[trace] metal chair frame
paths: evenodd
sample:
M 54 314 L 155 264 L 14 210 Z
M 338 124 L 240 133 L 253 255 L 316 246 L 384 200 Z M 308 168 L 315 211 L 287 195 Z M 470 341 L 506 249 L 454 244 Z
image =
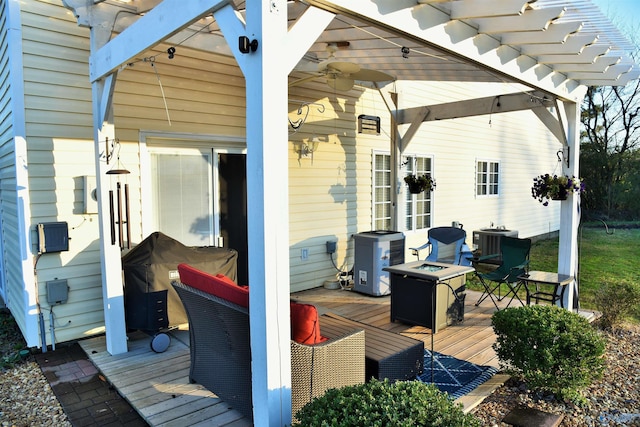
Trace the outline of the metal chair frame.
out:
M 419 251 L 430 248 L 430 252 L 425 260 L 435 262 L 443 262 L 439 249 L 439 245 L 456 245 L 452 260 L 449 263 L 460 265 L 469 265 L 469 258 L 471 254 L 470 250 L 465 254 L 466 231 L 457 227 L 435 227 L 428 230 L 428 241 L 421 246 L 413 248 L 409 248 L 416 257 L 420 259 Z
M 507 307 L 516 299 L 524 306 L 525 304 L 519 296 L 518 293 L 524 283 L 517 277 L 528 272 L 529 259 L 531 244 L 531 239 L 522 239 L 514 237 L 502 236 L 500 243 L 502 258 L 502 262 L 495 270 L 488 273 L 479 273 L 476 268 L 476 274 L 485 289 L 475 305 L 477 306 L 487 298 L 491 299 L 496 308 L 500 309 L 497 303 L 512 295 Z M 498 254 L 494 254 L 472 259 L 475 263 L 482 263 L 482 262 L 498 256 Z M 501 290 L 501 284 L 506 284 L 509 288 L 503 296 Z

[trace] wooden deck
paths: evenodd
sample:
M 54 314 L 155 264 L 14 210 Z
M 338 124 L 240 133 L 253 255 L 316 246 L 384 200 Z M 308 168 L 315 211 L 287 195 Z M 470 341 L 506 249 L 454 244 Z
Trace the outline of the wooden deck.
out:
M 199 384 L 189 384 L 188 377 L 189 361 L 188 334 L 184 331 L 177 331 L 168 350 L 163 353 L 154 353 L 150 348 L 150 336 L 139 332 L 129 336 L 129 353 L 113 356 L 107 354 L 104 336 L 80 341 L 81 346 L 93 362 L 106 378 L 151 426 L 224 426 L 239 427 L 252 425 L 249 421 Z M 374 297 L 348 291 L 318 288 L 290 295 L 292 299 L 316 305 L 321 313 L 330 312 L 424 341 L 427 349 L 431 348 L 432 337 L 428 328 L 390 322 L 390 296 Z M 498 360 L 491 346 L 495 340 L 490 320 L 495 308 L 490 301 L 484 301 L 478 308 L 474 305 L 480 294 L 468 290 L 465 305 L 465 319 L 463 323 L 446 327 L 433 336 L 433 350 L 478 364 L 498 367 Z M 467 411 L 471 410 L 509 377 L 503 375 L 497 375 L 469 394 L 458 399 Z

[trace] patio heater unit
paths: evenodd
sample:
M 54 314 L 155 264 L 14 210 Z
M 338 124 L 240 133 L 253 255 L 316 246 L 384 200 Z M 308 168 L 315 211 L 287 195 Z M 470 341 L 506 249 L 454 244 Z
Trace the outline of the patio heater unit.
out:
M 375 296 L 390 295 L 390 284 L 389 273 L 382 270 L 386 267 L 404 263 L 405 241 L 404 235 L 400 232 L 383 230 L 364 232 L 354 235 L 355 244 L 354 263 L 354 283 L 353 290 Z

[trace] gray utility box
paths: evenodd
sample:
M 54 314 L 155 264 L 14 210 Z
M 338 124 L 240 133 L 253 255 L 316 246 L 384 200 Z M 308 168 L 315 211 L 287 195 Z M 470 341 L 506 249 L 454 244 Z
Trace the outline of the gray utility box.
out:
M 394 231 L 369 231 L 354 235 L 355 244 L 354 265 L 354 290 L 363 293 L 375 296 L 389 295 L 390 291 L 389 273 L 382 270 L 386 267 L 404 263 L 405 241 L 403 233 Z

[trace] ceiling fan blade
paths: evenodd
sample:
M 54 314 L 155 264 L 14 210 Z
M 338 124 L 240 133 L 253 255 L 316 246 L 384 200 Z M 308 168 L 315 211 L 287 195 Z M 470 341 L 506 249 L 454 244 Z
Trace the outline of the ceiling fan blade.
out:
M 359 65 L 351 62 L 333 61 L 326 65 L 326 69 L 330 72 L 333 71 L 337 71 L 343 74 L 353 74 L 358 72 L 362 69 Z
M 288 87 L 291 87 L 299 85 L 308 81 L 310 81 L 318 78 L 322 76 L 323 75 L 312 75 L 314 76 L 310 76 L 298 79 L 293 81 L 288 84 Z
M 349 76 L 355 80 L 376 82 L 389 81 L 395 80 L 394 77 L 386 73 L 380 71 L 368 69 L 361 69 L 360 71 L 353 73 Z
M 338 76 L 332 77 L 334 76 L 327 76 L 327 84 L 332 88 L 336 90 L 342 91 L 346 91 L 350 90 L 353 86 L 355 82 L 352 78 L 348 77 Z

